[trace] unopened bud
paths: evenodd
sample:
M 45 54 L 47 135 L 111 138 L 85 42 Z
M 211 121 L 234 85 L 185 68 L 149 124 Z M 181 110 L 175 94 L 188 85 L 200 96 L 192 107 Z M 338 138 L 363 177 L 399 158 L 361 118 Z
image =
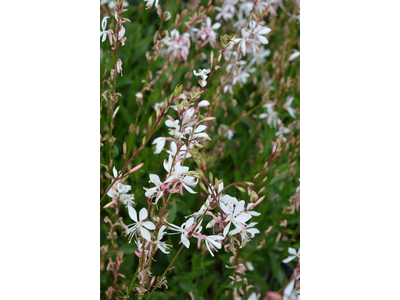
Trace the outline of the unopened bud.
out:
M 240 192 L 244 193 L 247 191 L 243 188 L 238 186 L 235 186 Z
M 254 191 L 252 191 L 250 197 L 250 201 L 253 202 L 257 201 L 258 200 L 258 196 L 256 192 Z
M 208 193 L 208 190 L 203 183 L 204 182 L 199 182 L 201 188 L 207 193 Z

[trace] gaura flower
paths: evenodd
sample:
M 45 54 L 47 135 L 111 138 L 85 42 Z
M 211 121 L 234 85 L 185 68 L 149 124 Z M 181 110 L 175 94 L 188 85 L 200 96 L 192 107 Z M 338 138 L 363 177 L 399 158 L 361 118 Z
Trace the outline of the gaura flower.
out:
M 166 243 L 167 242 L 162 242 L 161 240 L 165 234 L 168 234 L 165 232 L 164 231 L 166 227 L 164 224 L 160 229 L 158 233 L 157 244 L 157 248 L 160 249 L 163 253 L 168 254 L 171 252 L 169 251 L 168 251 L 171 246 Z
M 111 18 L 107 16 L 103 18 L 102 23 L 102 31 L 100 31 L 100 37 L 102 37 L 102 42 L 104 42 L 106 40 L 108 33 L 107 29 L 106 31 L 107 25 L 107 18 Z
M 288 250 L 289 254 L 290 254 L 292 255 L 282 261 L 283 263 L 287 263 L 291 261 L 295 258 L 297 257 L 300 258 L 300 247 L 298 251 L 296 251 L 296 249 L 289 247 Z
M 134 222 L 133 224 L 128 225 L 128 228 L 127 233 L 130 237 L 129 243 L 130 243 L 132 238 L 135 234 L 138 229 L 139 229 L 141 236 L 148 241 L 151 241 L 151 236 L 148 230 L 146 229 L 153 230 L 155 229 L 155 224 L 150 221 L 146 221 L 144 220 L 148 217 L 148 213 L 146 209 L 147 208 L 142 208 L 139 213 L 139 222 L 138 220 L 136 211 L 132 206 L 128 206 L 128 209 L 129 215 Z

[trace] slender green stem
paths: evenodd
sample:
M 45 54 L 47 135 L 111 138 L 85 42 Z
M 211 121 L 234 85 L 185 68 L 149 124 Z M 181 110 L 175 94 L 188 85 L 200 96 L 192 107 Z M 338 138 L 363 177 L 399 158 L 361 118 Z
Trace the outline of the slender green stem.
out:
M 164 272 L 159 278 L 162 279 L 173 264 L 176 259 L 182 250 L 184 246 L 182 243 L 182 245 L 171 262 L 167 268 L 166 268 Z M 157 288 L 158 284 L 158 279 L 156 283 L 154 283 L 154 286 L 150 293 L 147 297 L 146 300 L 148 300 L 156 288 Z
M 140 267 L 140 264 L 139 264 L 132 279 L 131 283 L 127 292 L 127 296 L 126 294 L 127 298 L 133 287 L 134 282 L 135 282 L 138 271 Z

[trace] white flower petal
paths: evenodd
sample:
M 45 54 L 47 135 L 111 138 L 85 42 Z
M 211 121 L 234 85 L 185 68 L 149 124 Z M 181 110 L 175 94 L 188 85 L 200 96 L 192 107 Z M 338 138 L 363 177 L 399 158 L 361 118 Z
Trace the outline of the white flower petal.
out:
M 146 219 L 148 215 L 147 209 L 146 208 L 142 208 L 139 213 L 139 220 L 142 221 Z
M 291 261 L 296 257 L 294 256 L 289 256 L 289 257 L 285 259 L 281 262 L 286 263 L 287 263 Z
M 128 206 L 128 211 L 129 215 L 133 221 L 138 222 L 136 210 L 131 206 Z
M 181 240 L 183 244 L 184 244 L 186 248 L 189 248 L 190 247 L 190 243 L 186 236 L 183 234 L 181 236 Z
M 143 238 L 150 242 L 151 240 L 151 236 L 148 230 L 141 226 L 140 228 L 140 232 Z
M 154 224 L 150 221 L 146 221 L 142 223 L 142 227 L 143 226 L 150 230 L 154 230 L 156 228 Z

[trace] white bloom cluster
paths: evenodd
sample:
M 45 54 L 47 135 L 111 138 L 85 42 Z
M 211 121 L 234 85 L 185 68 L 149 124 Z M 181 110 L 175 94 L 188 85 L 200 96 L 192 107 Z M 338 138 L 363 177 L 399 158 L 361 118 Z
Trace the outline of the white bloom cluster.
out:
M 112 201 L 119 201 L 123 202 L 124 205 L 133 204 L 134 195 L 132 194 L 126 194 L 131 190 L 131 186 L 122 184 L 121 180 L 117 180 L 107 193 L 108 196 L 114 200 Z M 114 178 L 118 178 L 118 173 L 115 167 L 114 166 L 113 171 Z M 109 202 L 112 203 L 114 202 Z

